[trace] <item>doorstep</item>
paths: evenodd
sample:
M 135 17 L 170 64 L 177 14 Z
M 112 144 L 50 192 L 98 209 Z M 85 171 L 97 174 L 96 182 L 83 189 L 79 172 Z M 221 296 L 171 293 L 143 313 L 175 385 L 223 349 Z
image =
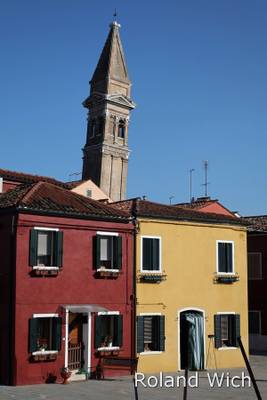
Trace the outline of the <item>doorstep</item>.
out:
M 70 382 L 79 381 L 85 381 L 86 379 L 86 374 L 84 373 L 78 373 L 78 370 L 73 370 L 75 371 L 72 371 L 71 377 L 69 379 Z

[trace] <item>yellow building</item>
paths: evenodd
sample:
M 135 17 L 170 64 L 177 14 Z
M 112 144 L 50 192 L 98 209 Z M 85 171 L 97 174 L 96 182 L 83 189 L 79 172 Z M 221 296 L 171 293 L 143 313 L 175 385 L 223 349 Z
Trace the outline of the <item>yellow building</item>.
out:
M 139 199 L 116 203 L 117 207 L 128 210 L 136 219 L 136 273 L 137 281 L 136 290 L 137 338 L 138 372 L 152 373 L 182 370 L 187 366 L 192 369 L 230 368 L 244 366 L 237 339 L 240 335 L 245 348 L 248 353 L 247 263 L 246 230 L 239 218 L 202 212 L 163 205 Z

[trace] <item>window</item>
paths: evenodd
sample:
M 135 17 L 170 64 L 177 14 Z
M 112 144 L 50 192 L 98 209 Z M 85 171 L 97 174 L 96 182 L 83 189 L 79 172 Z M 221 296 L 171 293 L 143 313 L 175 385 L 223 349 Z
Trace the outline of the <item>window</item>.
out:
M 259 311 L 249 311 L 249 333 L 252 334 L 261 334 L 261 312 Z
M 113 270 L 118 270 L 122 268 L 122 237 L 115 234 L 114 235 L 110 234 L 104 235 L 106 234 L 98 234 L 95 238 L 94 248 L 95 256 L 94 254 L 95 262 L 95 266 L 97 269 L 101 268 Z
M 122 315 L 116 314 L 110 314 L 108 315 L 99 315 L 95 317 L 95 348 L 109 348 L 120 347 L 122 346 L 123 326 L 123 322 Z
M 56 316 L 51 317 L 45 314 L 42 316 L 40 315 L 31 319 L 30 318 L 29 341 L 29 349 L 30 353 L 40 352 L 59 351 L 61 347 L 61 339 L 62 319 Z
M 97 135 L 103 135 L 104 133 L 105 121 L 104 117 L 99 117 L 98 120 L 98 124 Z
M 145 272 L 155 271 L 157 272 L 161 272 L 161 242 L 160 238 L 156 237 L 143 237 L 141 238 L 142 242 L 141 261 L 141 270 Z
M 30 231 L 30 265 L 37 267 L 62 267 L 63 241 L 63 232 L 46 228 L 37 228 Z
M 92 190 L 88 189 L 86 191 L 86 197 L 87 197 L 91 198 L 92 196 Z
M 123 138 L 125 138 L 125 122 L 122 120 L 119 121 L 118 132 L 118 137 Z
M 218 241 L 217 244 L 217 271 L 218 273 L 227 274 L 234 273 L 234 247 L 233 242 L 226 242 Z
M 218 348 L 235 347 L 239 347 L 238 340 L 240 336 L 240 314 L 218 314 L 214 316 L 215 334 L 215 347 Z
M 262 278 L 262 253 L 260 252 L 249 252 L 248 255 L 248 279 L 251 280 L 261 280 Z
M 160 315 L 147 315 L 143 316 L 137 316 L 137 353 L 148 352 L 152 352 L 165 351 L 165 317 Z

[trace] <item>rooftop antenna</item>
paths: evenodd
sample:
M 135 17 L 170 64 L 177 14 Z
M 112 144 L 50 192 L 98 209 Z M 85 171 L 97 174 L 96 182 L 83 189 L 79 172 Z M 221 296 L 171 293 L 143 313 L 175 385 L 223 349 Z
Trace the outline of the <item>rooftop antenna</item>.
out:
M 189 184 L 190 188 L 188 189 L 190 189 L 189 198 L 189 202 L 192 202 L 193 201 L 192 190 L 192 186 L 193 172 L 196 170 L 192 168 L 192 169 L 189 170 Z
M 172 195 L 170 196 L 169 197 L 169 203 L 171 206 L 172 202 L 172 199 L 176 196 Z
M 68 178 L 72 177 L 73 176 L 77 176 L 81 175 L 81 172 L 77 172 L 69 174 L 68 173 Z
M 201 185 L 204 186 L 205 190 L 205 197 L 208 197 L 208 186 L 210 183 L 208 181 L 208 160 L 204 160 L 206 161 L 203 161 L 204 171 L 204 184 Z
M 118 13 L 117 15 L 117 9 L 115 8 L 113 15 L 113 22 L 116 22 L 117 18 Z

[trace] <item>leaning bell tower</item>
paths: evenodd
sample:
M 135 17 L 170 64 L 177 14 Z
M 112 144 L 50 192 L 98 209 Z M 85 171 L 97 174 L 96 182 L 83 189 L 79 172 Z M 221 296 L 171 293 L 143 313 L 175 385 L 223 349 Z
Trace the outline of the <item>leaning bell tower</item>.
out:
M 123 200 L 126 198 L 126 191 L 128 167 L 129 150 L 128 145 L 128 131 L 130 115 L 130 111 L 136 106 L 131 99 L 131 84 L 128 73 L 125 58 L 119 33 L 120 25 L 114 21 L 110 26 L 110 30 L 99 60 L 90 83 L 90 96 L 82 103 L 88 110 L 88 118 L 86 144 L 83 149 L 83 171 L 82 176 L 83 180 L 90 179 L 114 201 Z

